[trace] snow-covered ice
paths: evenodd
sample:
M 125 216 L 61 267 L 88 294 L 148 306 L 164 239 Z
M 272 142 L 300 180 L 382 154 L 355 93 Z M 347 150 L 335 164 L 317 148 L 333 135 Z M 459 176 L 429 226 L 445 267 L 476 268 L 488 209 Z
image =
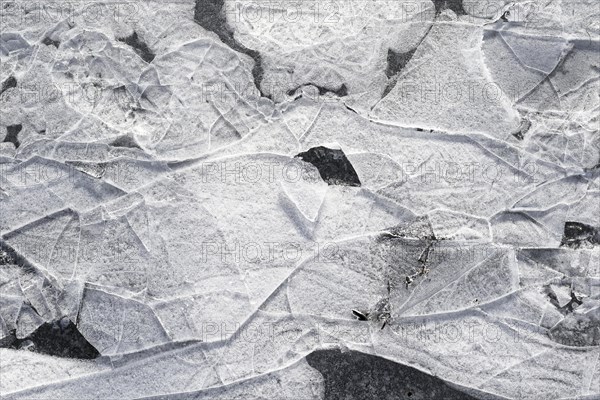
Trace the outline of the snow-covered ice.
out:
M 8 399 L 591 399 L 600 397 L 600 3 L 596 0 L 325 0 L 98 0 L 38 1 L 0 2 L 0 397 Z

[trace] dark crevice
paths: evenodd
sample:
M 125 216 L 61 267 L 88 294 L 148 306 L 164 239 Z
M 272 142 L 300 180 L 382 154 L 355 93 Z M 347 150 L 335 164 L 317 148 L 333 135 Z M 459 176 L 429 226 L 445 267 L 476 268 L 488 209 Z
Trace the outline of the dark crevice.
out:
M 407 52 L 396 52 L 391 49 L 388 49 L 387 60 L 386 77 L 390 78 L 398 74 L 406 65 L 410 60 L 414 54 L 417 48 L 415 48 Z
M 24 257 L 15 251 L 15 249 L 3 240 L 0 240 L 0 266 L 5 265 L 16 265 L 23 269 L 23 272 L 32 273 L 37 272 L 36 268 Z M 11 233 L 10 233 L 3 236 L 5 239 L 10 237 Z
M 555 342 L 568 346 L 579 347 L 587 347 L 600 345 L 600 311 L 597 309 L 582 313 L 573 313 L 568 315 L 561 321 L 551 328 L 547 335 Z
M 330 185 L 355 186 L 361 186 L 358 175 L 342 150 L 335 149 L 331 149 L 321 146 L 309 149 L 308 151 L 300 153 L 296 156 L 304 161 L 312 164 L 317 168 L 322 179 Z
M 523 120 L 522 118 L 518 131 L 514 132 L 512 135 L 519 140 L 523 140 L 525 136 L 525 135 L 531 127 L 531 123 L 528 119 L 524 118 Z
M 587 172 L 594 172 L 600 170 L 600 163 L 597 163 L 597 164 L 593 166 L 588 168 L 584 168 L 584 171 Z
M 124 135 L 117 138 L 112 142 L 109 145 L 113 147 L 136 148 L 140 150 L 141 148 L 137 142 L 131 136 L 127 135 Z
M 16 263 L 15 255 L 16 257 L 16 255 L 13 249 L 4 246 L 0 244 L 0 266 L 8 265 L 12 265 Z
M 17 81 L 15 77 L 13 76 L 11 76 L 8 78 L 3 82 L 2 83 L 0 91 L 0 95 L 10 88 L 15 88 L 17 85 Z
M 592 226 L 577 222 L 569 221 L 565 223 L 563 237 L 561 242 L 561 246 L 565 246 L 573 248 L 578 248 L 587 243 L 588 244 L 595 245 L 600 244 L 600 231 Z
M 545 285 L 546 294 L 551 304 L 553 304 L 559 312 L 560 312 L 564 315 L 571 313 L 578 307 L 583 304 L 582 299 L 578 298 L 576 293 L 572 289 L 570 292 L 570 298 L 569 302 L 561 306 L 558 298 L 556 294 L 553 290 L 550 285 Z
M 271 97 L 262 92 L 261 85 L 264 74 L 264 70 L 262 64 L 262 58 L 259 52 L 248 48 L 239 43 L 235 40 L 233 32 L 228 25 L 226 17 L 223 11 L 224 4 L 224 0 L 196 0 L 194 19 L 200 26 L 207 30 L 215 33 L 219 39 L 233 50 L 247 55 L 254 60 L 254 65 L 252 71 L 253 80 L 256 87 L 262 96 L 271 99 Z
M 433 241 L 444 240 L 446 239 L 436 237 L 433 228 L 429 219 L 427 216 L 421 216 L 413 219 L 413 220 L 391 227 L 386 228 L 379 238 L 384 241 L 390 238 L 401 238 L 418 239 L 427 244 Z
M 21 124 L 17 124 L 15 125 L 11 125 L 6 127 L 7 131 L 7 133 L 3 141 L 4 142 L 14 143 L 15 148 L 18 148 L 20 146 L 20 142 L 18 139 L 18 135 L 21 131 L 22 130 L 22 126 Z
M 72 215 L 73 211 L 70 209 L 64 209 L 53 213 L 17 229 L 0 236 L 0 265 L 17 265 L 25 273 L 32 273 L 44 276 L 45 274 L 41 273 L 36 266 L 25 257 L 14 249 L 8 242 L 17 237 L 23 235 L 23 231 L 31 227 L 41 226 L 41 225 L 58 219 L 66 215 Z
M 18 339 L 13 334 L 11 343 L 5 346 L 14 349 L 25 349 L 36 352 L 66 358 L 92 359 L 97 358 L 100 354 L 81 334 L 74 323 L 64 316 L 63 318 L 42 324 L 39 328 L 26 338 Z
M 354 310 L 351 310 L 354 316 L 360 321 L 367 321 L 368 319 L 368 313 L 353 309 Z
M 348 91 L 346 85 L 342 84 L 339 88 L 333 89 L 317 85 L 312 83 L 305 84 L 290 90 L 286 93 L 290 96 L 294 95 L 297 90 L 302 87 L 307 86 L 313 86 L 318 89 L 319 96 L 323 96 L 327 93 L 331 93 L 339 97 L 344 97 L 348 95 Z
M 337 89 L 333 90 L 318 86 L 316 86 L 319 91 L 319 95 L 323 95 L 326 93 L 332 93 L 338 96 L 339 97 L 344 97 L 348 95 L 348 93 L 347 88 L 345 84 L 343 84 Z
M 391 288 L 390 283 L 394 286 L 401 284 L 405 285 L 407 289 L 413 284 L 417 284 L 428 275 L 432 263 L 437 265 L 437 261 L 431 261 L 431 257 L 434 252 L 435 248 L 440 241 L 447 240 L 443 237 L 436 237 L 432 225 L 427 216 L 420 216 L 412 220 L 383 230 L 384 231 L 375 238 L 376 242 L 387 245 L 391 245 L 395 247 L 398 243 L 403 244 L 408 239 L 411 243 L 414 239 L 418 239 L 419 243 L 415 246 L 411 246 L 411 250 L 407 255 L 409 259 L 414 259 L 414 263 L 411 272 L 407 271 L 407 274 L 398 275 L 393 268 L 388 278 L 387 288 L 389 297 Z
M 344 103 L 345 108 L 350 111 L 356 114 L 358 114 L 358 112 L 349 106 L 345 104 Z
M 60 45 L 60 41 L 50 39 L 49 37 L 45 37 L 42 41 L 42 45 L 43 44 L 47 46 L 54 45 L 57 49 Z
M 389 81 L 384 90 L 382 97 L 383 98 L 394 88 L 397 82 L 399 72 L 404 68 L 413 56 L 417 48 L 415 48 L 407 52 L 402 53 L 393 51 L 392 49 L 388 49 L 387 60 L 387 67 L 385 72 L 387 77 Z
M 514 133 L 513 132 L 513 136 L 519 140 L 523 140 L 524 138 L 524 133 L 520 130 L 518 131 Z
M 381 97 L 381 99 L 385 98 L 397 83 L 400 71 L 402 71 L 411 59 L 418 48 L 427 37 L 434 25 L 432 23 L 413 49 L 403 53 L 401 52 L 396 52 L 392 49 L 388 49 L 387 58 L 387 65 L 385 73 L 388 79 L 388 82 Z
M 68 318 L 64 317 L 54 321 L 44 323 L 26 338 L 18 339 L 14 330 L 6 337 L 0 341 L 0 348 L 25 349 L 32 351 L 55 356 L 88 359 L 99 357 L 99 352 L 84 338 L 73 323 Z M 8 266 L 13 265 L 19 267 L 24 274 L 37 274 L 42 275 L 26 258 L 21 255 L 11 246 L 3 240 L 19 234 L 18 230 L 5 235 L 0 241 L 0 266 Z M 24 303 L 37 313 L 33 305 L 28 302 Z M 65 213 L 65 211 L 59 211 L 55 216 Z
M 571 298 L 569 302 L 565 306 L 566 311 L 570 313 L 574 311 L 577 307 L 583 304 L 583 301 L 579 298 L 577 296 L 574 292 L 571 292 L 570 295 Z
M 457 15 L 467 15 L 467 14 L 463 6 L 463 0 L 434 0 L 435 9 L 436 11 L 436 15 L 440 14 L 443 10 L 449 9 L 453 11 Z
M 16 338 L 16 331 L 12 330 L 8 335 L 0 340 L 0 347 L 7 348 L 28 350 L 53 356 L 86 359 L 92 359 L 98 357 L 99 353 L 81 334 L 73 323 L 68 318 L 64 317 L 54 321 L 44 323 L 28 336 L 22 339 Z M 38 274 L 37 269 L 26 259 L 18 253 L 4 240 L 0 239 L 0 266 L 18 266 L 24 274 Z M 39 314 L 30 302 L 23 303 L 34 312 Z M 4 236 L 6 238 L 14 234 L 18 234 L 18 230 Z M 56 214 L 62 214 L 62 211 Z
M 146 63 L 151 63 L 155 57 L 155 53 L 152 53 L 147 44 L 140 40 L 135 30 L 131 35 L 124 38 L 119 38 L 117 40 L 126 44 L 133 48 L 133 49 Z
M 325 399 L 330 400 L 342 399 L 347 400 L 357 399 L 364 400 L 375 400 L 386 399 L 390 400 L 412 398 L 434 400 L 460 400 L 475 399 L 475 397 L 449 386 L 444 380 L 420 371 L 415 368 L 401 364 L 376 356 L 365 354 L 355 351 L 342 351 L 335 349 L 330 350 L 317 350 L 308 355 L 306 359 L 310 366 L 316 369 L 323 375 L 325 388 Z

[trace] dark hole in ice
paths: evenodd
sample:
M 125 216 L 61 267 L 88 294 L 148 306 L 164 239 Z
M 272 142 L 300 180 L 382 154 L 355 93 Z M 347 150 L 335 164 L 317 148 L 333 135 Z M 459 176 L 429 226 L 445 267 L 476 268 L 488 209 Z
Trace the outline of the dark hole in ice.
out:
M 308 151 L 300 153 L 296 156 L 306 162 L 309 162 L 317 168 L 322 179 L 330 185 L 357 186 L 362 186 L 356 172 L 342 150 L 332 149 L 320 146 L 309 149 Z
M 527 119 L 525 118 L 521 121 L 519 129 L 514 134 L 513 132 L 513 136 L 519 140 L 523 140 L 525 135 L 531 127 L 531 122 Z
M 434 0 L 436 14 L 440 14 L 443 10 L 450 9 L 458 15 L 468 15 L 464 9 L 462 0 Z
M 110 146 L 117 147 L 132 148 L 136 148 L 141 149 L 141 148 L 135 140 L 131 136 L 127 135 L 124 135 L 117 138 L 112 142 L 111 141 Z
M 578 298 L 576 294 L 571 291 L 570 296 L 570 301 L 561 308 L 559 300 L 556 294 L 551 290 L 549 290 L 549 286 L 546 286 L 547 294 L 551 304 L 553 304 L 557 309 L 560 312 L 564 315 L 571 313 L 579 306 L 583 304 L 582 300 Z
M 360 321 L 367 321 L 368 319 L 368 313 L 364 313 L 360 311 L 356 310 L 353 309 L 352 312 L 355 317 Z
M 379 241 L 386 241 L 392 238 L 415 238 L 421 240 L 427 248 L 433 242 L 445 239 L 436 237 L 433 228 L 429 219 L 427 216 L 419 216 L 407 222 L 402 223 L 395 226 L 386 228 L 384 233 L 383 233 L 376 239 Z M 420 257 L 424 256 L 427 257 L 429 253 L 420 253 Z
M 25 273 L 39 274 L 39 269 L 32 264 L 27 258 L 20 254 L 7 242 L 18 236 L 23 234 L 23 228 L 19 228 L 0 236 L 0 256 L 0 265 L 16 265 Z M 43 221 L 51 221 L 52 219 L 72 212 L 71 210 L 67 209 L 55 213 L 45 217 L 36 223 L 40 223 Z
M 582 223 L 569 221 L 565 223 L 563 237 L 561 242 L 561 246 L 565 246 L 573 248 L 578 248 L 586 242 L 593 245 L 600 244 L 600 232 L 592 226 Z
M 2 83 L 0 91 L 0 95 L 4 92 L 10 88 L 15 88 L 17 85 L 17 81 L 15 77 L 13 76 L 11 76 L 8 78 L 3 82 Z
M 22 268 L 26 272 L 33 272 L 36 270 L 29 261 L 15 251 L 8 243 L 3 240 L 0 240 L 0 266 L 5 265 L 17 265 Z M 11 233 L 15 233 L 15 235 L 18 230 L 7 234 L 3 236 L 4 240 L 10 238 Z
M 443 380 L 420 371 L 414 368 L 375 356 L 353 351 L 342 352 L 336 349 L 331 350 L 318 350 L 311 353 L 306 358 L 310 366 L 316 369 L 323 375 L 325 387 L 325 399 L 329 400 L 342 399 L 346 400 L 355 399 L 359 400 L 404 399 L 408 396 L 419 399 L 436 400 L 463 400 L 476 398 L 447 385 Z
M 47 46 L 52 45 L 58 48 L 60 44 L 60 41 L 54 40 L 48 37 L 46 37 L 42 40 L 42 44 L 46 45 Z
M 566 306 L 569 312 L 573 312 L 574 308 L 583 304 L 583 301 L 576 296 L 575 293 L 572 292 L 571 294 L 571 298 L 569 302 Z
M 319 94 L 323 95 L 328 92 L 332 93 L 340 97 L 343 97 L 348 95 L 348 93 L 347 88 L 345 84 L 343 84 L 337 89 L 333 90 L 325 88 L 319 87 L 318 86 Z
M 20 146 L 20 142 L 18 139 L 18 135 L 21 131 L 22 129 L 22 125 L 20 124 L 15 124 L 17 125 L 13 125 L 7 126 L 7 133 L 3 141 L 4 142 L 9 142 L 14 144 L 16 149 Z
M 524 138 L 523 132 L 520 130 L 518 131 L 514 133 L 513 132 L 513 136 L 519 140 L 523 140 Z
M 597 164 L 591 167 L 584 168 L 584 170 L 586 173 L 598 171 L 600 170 L 600 163 L 597 163 Z
M 600 312 L 596 309 L 580 314 L 574 313 L 568 315 L 561 321 L 551 328 L 547 335 L 554 341 L 568 346 L 581 347 L 596 346 L 600 345 Z
M 17 349 L 26 349 L 49 355 L 68 358 L 91 359 L 97 358 L 100 354 L 81 334 L 74 323 L 64 316 L 63 318 L 55 321 L 45 323 L 30 335 L 23 339 L 15 339 L 9 347 Z
M 291 96 L 302 86 L 309 86 L 307 85 L 313 86 L 318 89 L 318 92 L 321 96 L 327 93 L 332 93 L 339 97 L 343 97 L 348 95 L 348 91 L 346 85 L 342 84 L 339 88 L 335 89 L 331 89 L 326 87 L 317 85 L 313 83 L 308 83 L 308 84 L 300 86 L 294 89 L 290 90 L 286 93 Z
M 233 40 L 233 34 L 229 30 L 227 26 L 226 18 L 223 12 L 224 0 L 197 0 L 195 6 L 195 11 L 194 18 L 202 27 L 217 34 L 224 42 Z
M 14 261 L 13 253 L 4 248 L 0 248 L 0 266 L 14 264 L 15 259 Z
M 261 83 L 263 79 L 264 71 L 262 64 L 262 58 L 259 52 L 248 48 L 237 42 L 234 37 L 233 32 L 228 26 L 226 16 L 223 10 L 224 4 L 224 0 L 196 0 L 194 19 L 200 26 L 207 30 L 215 33 L 219 39 L 233 50 L 247 55 L 253 59 L 255 63 L 252 70 L 253 79 L 256 87 L 262 96 L 268 98 L 272 97 L 263 93 L 261 89 Z
M 135 30 L 131 35 L 124 38 L 117 39 L 118 41 L 123 42 L 133 48 L 136 53 L 146 62 L 148 63 L 152 62 L 155 57 L 155 54 L 151 52 L 147 44 L 140 40 Z
M 386 77 L 390 78 L 395 75 L 405 67 L 410 60 L 414 54 L 416 50 L 416 48 L 406 52 L 396 52 L 391 49 L 388 49 L 387 60 Z
M 356 110 L 353 109 L 347 105 L 344 105 L 346 109 L 356 114 L 358 114 Z
M 397 76 L 400 71 L 405 67 L 415 53 L 416 49 L 415 48 L 407 52 L 396 52 L 391 49 L 388 49 L 387 58 L 387 67 L 385 72 L 387 77 L 389 81 L 385 88 L 383 93 L 382 98 L 386 96 L 395 86 L 397 82 L 398 77 Z

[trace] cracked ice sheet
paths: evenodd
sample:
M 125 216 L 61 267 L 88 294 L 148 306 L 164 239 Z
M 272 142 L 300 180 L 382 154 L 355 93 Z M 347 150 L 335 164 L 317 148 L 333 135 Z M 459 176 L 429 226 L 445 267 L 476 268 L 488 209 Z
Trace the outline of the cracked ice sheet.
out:
M 396 393 L 426 398 L 548 398 L 598 396 L 600 328 L 599 135 L 598 5 L 592 0 L 545 2 L 355 2 L 212 2 L 200 1 L 105 3 L 42 6 L 16 2 L 3 5 L 0 44 L 0 234 L 0 335 L 1 393 L 9 398 L 231 398 L 289 398 L 386 397 Z M 308 164 L 295 156 L 326 147 L 333 159 Z M 352 179 L 322 179 L 333 171 L 347 170 L 351 165 Z M 203 12 L 219 24 L 201 24 Z M 389 386 L 389 376 L 401 386 Z

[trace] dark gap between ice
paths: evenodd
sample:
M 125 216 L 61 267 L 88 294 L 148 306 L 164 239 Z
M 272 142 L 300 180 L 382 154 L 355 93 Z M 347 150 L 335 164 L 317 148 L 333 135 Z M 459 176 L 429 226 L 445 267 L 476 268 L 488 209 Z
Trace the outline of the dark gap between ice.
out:
M 436 15 L 440 14 L 443 10 L 449 9 L 456 13 L 456 15 L 467 15 L 467 14 L 463 6 L 463 0 L 433 0 L 435 5 Z
M 264 74 L 262 63 L 262 58 L 259 52 L 245 47 L 236 41 L 232 32 L 227 23 L 226 17 L 223 11 L 224 4 L 224 0 L 196 0 L 194 19 L 200 26 L 207 30 L 216 33 L 219 39 L 233 50 L 247 55 L 254 60 L 254 64 L 252 72 L 254 83 L 262 97 L 272 98 L 261 91 L 261 84 Z
M 21 339 L 13 338 L 12 342 L 5 347 L 16 349 L 23 349 L 49 355 L 66 358 L 91 359 L 97 358 L 100 354 L 83 336 L 79 331 L 74 323 L 64 316 L 62 319 L 44 323 L 28 337 Z
M 317 168 L 322 179 L 330 185 L 355 186 L 361 186 L 361 183 L 355 170 L 342 150 L 336 149 L 331 149 L 321 146 L 310 148 L 305 152 L 300 153 L 296 156 L 304 161 L 312 164 Z
M 141 148 L 137 142 L 131 136 L 127 135 L 117 137 L 114 141 L 112 141 L 109 145 L 113 147 L 134 148 L 141 149 Z
M 17 81 L 15 77 L 13 76 L 11 76 L 8 78 L 3 82 L 2 83 L 0 90 L 0 95 L 4 92 L 10 88 L 15 88 L 17 85 Z
M 15 125 L 11 125 L 6 127 L 7 133 L 3 141 L 3 142 L 7 142 L 15 144 L 15 148 L 18 148 L 20 146 L 20 142 L 18 139 L 18 135 L 21 131 L 22 130 L 22 126 L 21 124 L 17 124 Z
M 405 399 L 409 398 L 435 400 L 468 400 L 476 398 L 449 386 L 442 379 L 429 375 L 414 368 L 375 356 L 355 351 L 348 351 L 342 352 L 336 348 L 328 350 L 318 350 L 311 353 L 306 358 L 310 366 L 316 369 L 323 375 L 325 387 L 325 399 L 330 400 L 342 399 L 347 400 L 358 399 L 362 400 L 397 399 Z
M 42 44 L 48 46 L 52 45 L 57 48 L 60 46 L 60 41 L 50 39 L 49 37 L 45 37 L 42 41 Z
M 565 246 L 573 248 L 578 248 L 586 242 L 593 245 L 600 244 L 600 231 L 595 227 L 582 223 L 570 221 L 565 222 L 563 237 L 561 242 L 561 246 Z
M 389 81 L 384 90 L 382 97 L 383 98 L 394 88 L 397 83 L 398 75 L 400 71 L 404 68 L 413 56 L 417 48 L 415 48 L 407 52 L 402 53 L 393 51 L 392 49 L 388 49 L 387 60 L 387 67 L 385 72 L 387 77 Z
M 147 44 L 140 40 L 135 30 L 131 35 L 124 38 L 118 38 L 117 40 L 126 44 L 133 48 L 133 49 L 146 63 L 151 63 L 155 57 L 155 54 L 151 52 Z
M 339 97 L 344 97 L 348 95 L 348 91 L 346 85 L 342 84 L 339 88 L 335 89 L 331 89 L 326 87 L 317 85 L 313 83 L 305 84 L 290 90 L 286 93 L 290 96 L 294 94 L 299 88 L 306 86 L 313 86 L 318 89 L 319 95 L 323 95 L 327 93 L 332 93 Z

